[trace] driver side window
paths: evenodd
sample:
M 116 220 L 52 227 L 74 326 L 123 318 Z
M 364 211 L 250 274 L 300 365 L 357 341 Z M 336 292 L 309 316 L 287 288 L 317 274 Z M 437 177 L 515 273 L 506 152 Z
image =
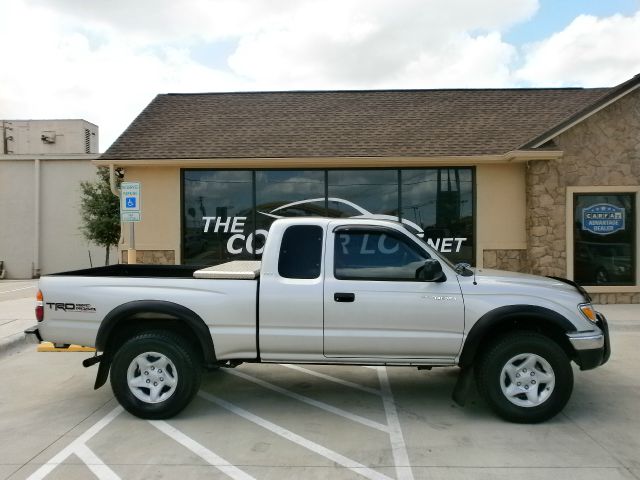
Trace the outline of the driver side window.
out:
M 336 233 L 334 249 L 334 275 L 338 279 L 393 281 L 416 281 L 418 273 L 428 256 L 426 252 L 421 251 L 398 236 L 380 232 L 360 232 L 346 231 Z

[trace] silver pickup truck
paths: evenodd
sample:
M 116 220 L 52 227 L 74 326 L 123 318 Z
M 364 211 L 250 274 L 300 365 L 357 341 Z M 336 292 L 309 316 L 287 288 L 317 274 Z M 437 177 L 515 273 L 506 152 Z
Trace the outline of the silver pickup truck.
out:
M 243 362 L 376 365 L 430 367 L 457 366 L 461 368 L 453 397 L 462 405 L 474 375 L 479 392 L 498 415 L 510 421 L 528 423 L 544 421 L 558 413 L 569 400 L 573 386 L 572 360 L 583 370 L 594 368 L 608 361 L 610 351 L 606 318 L 592 308 L 588 294 L 573 282 L 563 279 L 470 268 L 467 264 L 452 265 L 403 224 L 385 220 L 359 219 L 297 218 L 276 220 L 271 228 L 261 261 L 238 261 L 212 267 L 120 265 L 42 276 L 36 311 L 38 324 L 25 332 L 36 341 L 93 346 L 101 353 L 82 362 L 87 366 L 100 363 L 94 388 L 104 385 L 109 375 L 115 396 L 128 411 L 142 418 L 167 418 L 180 412 L 198 391 L 203 369 L 234 367 Z

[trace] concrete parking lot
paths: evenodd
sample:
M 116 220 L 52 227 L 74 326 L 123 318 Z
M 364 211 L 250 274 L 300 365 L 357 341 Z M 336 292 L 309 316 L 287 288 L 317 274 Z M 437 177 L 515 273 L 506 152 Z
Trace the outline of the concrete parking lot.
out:
M 198 397 L 185 411 L 172 420 L 151 422 L 138 419 L 121 410 L 107 385 L 96 392 L 92 388 L 96 367 L 85 369 L 80 363 L 87 353 L 37 353 L 34 346 L 21 345 L 0 357 L 0 478 L 131 479 L 145 478 L 324 479 L 368 478 L 373 479 L 511 479 L 518 476 L 533 479 L 640 479 L 640 315 L 640 308 L 603 307 L 612 321 L 613 356 L 607 365 L 591 372 L 576 372 L 575 389 L 571 400 L 561 415 L 542 425 L 513 425 L 496 418 L 475 395 L 465 408 L 457 407 L 450 398 L 458 370 L 449 368 L 420 371 L 410 368 L 389 368 L 263 365 L 244 365 L 207 374 Z M 0 312 L 23 313 L 24 319 L 31 318 L 32 303 L 17 298 L 0 300 Z

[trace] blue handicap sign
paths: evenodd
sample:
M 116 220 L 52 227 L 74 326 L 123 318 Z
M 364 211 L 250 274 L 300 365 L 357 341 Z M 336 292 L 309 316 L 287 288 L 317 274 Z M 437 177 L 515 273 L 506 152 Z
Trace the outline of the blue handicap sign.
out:
M 601 203 L 603 204 L 596 204 L 582 210 L 582 229 L 598 235 L 608 235 L 625 229 L 625 209 L 614 205 Z
M 136 197 L 125 197 L 125 202 L 126 208 L 136 208 Z

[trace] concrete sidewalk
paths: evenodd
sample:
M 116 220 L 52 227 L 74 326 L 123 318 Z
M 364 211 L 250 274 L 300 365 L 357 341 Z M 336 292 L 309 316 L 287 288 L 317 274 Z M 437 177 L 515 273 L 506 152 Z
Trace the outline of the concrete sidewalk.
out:
M 35 317 L 34 309 L 35 307 L 35 296 L 37 289 L 37 280 L 4 280 L 0 282 L 0 356 L 18 352 L 28 345 L 24 341 L 23 331 L 27 328 L 37 323 Z
M 24 340 L 23 330 L 37 323 L 34 315 L 36 281 L 8 282 L 2 281 L 0 285 L 0 357 L 18 352 L 29 346 Z M 612 329 L 621 330 L 635 329 L 640 328 L 640 304 L 615 304 L 611 305 L 596 305 L 596 309 L 602 312 L 607 318 Z

